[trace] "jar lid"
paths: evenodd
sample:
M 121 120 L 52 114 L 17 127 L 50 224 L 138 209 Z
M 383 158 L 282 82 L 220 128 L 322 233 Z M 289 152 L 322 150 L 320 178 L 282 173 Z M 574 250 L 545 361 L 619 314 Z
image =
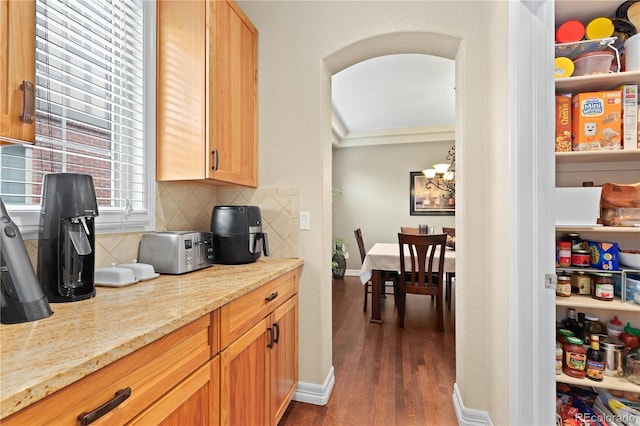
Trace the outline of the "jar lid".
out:
M 568 20 L 559 26 L 556 32 L 556 41 L 559 43 L 563 43 L 576 42 L 582 40 L 585 33 L 585 28 L 583 23 L 577 20 Z
M 598 272 L 594 272 L 593 275 L 604 277 L 612 277 L 612 274 L 610 273 Z
M 566 57 L 556 57 L 554 63 L 554 74 L 555 78 L 563 78 L 570 77 L 573 73 L 575 69 L 575 66 L 572 60 Z
M 563 240 L 558 242 L 558 245 L 562 246 L 566 246 L 569 245 L 570 247 L 571 242 L 569 241 L 565 241 Z
M 571 344 L 582 345 L 584 344 L 583 340 L 577 337 L 573 336 L 570 336 L 566 338 L 566 341 Z
M 574 250 L 573 253 L 577 254 L 586 255 L 590 255 L 590 254 L 589 250 L 584 250 L 580 249 L 578 250 Z
M 574 335 L 573 331 L 572 331 L 568 329 L 562 328 L 558 330 L 558 332 L 559 334 L 565 337 L 569 337 Z
M 591 40 L 610 37 L 614 34 L 615 27 L 612 20 L 607 17 L 599 17 L 590 21 L 587 25 L 585 29 L 585 34 L 586 38 Z
M 599 319 L 598 316 L 591 314 L 586 314 L 585 317 L 586 320 L 592 321 L 596 322 L 600 320 Z
M 576 275 L 586 275 L 586 272 L 582 271 L 574 271 L 573 274 Z

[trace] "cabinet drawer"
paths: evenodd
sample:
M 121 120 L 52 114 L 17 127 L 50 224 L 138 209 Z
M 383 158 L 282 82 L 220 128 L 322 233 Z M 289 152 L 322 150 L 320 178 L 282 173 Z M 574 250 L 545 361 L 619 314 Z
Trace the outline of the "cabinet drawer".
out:
M 211 340 L 215 339 L 212 324 L 213 313 L 208 314 L 117 361 L 58 391 L 1 421 L 3 426 L 51 424 L 62 425 L 78 425 L 78 415 L 91 412 L 107 402 L 113 400 L 116 392 L 129 388 L 131 392 L 130 396 L 113 409 L 95 421 L 94 425 L 112 425 L 123 424 L 130 420 L 210 359 L 212 349 Z
M 220 323 L 221 349 L 225 348 L 232 342 L 238 338 L 258 322 L 296 293 L 297 291 L 299 268 L 285 274 L 225 305 L 220 310 Z

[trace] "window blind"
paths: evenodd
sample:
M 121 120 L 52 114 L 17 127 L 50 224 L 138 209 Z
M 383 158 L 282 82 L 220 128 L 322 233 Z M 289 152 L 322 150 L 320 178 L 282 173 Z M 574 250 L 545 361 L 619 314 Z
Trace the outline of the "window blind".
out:
M 35 145 L 3 146 L 0 151 L 1 193 L 9 208 L 39 209 L 44 174 L 55 172 L 83 173 L 93 175 L 99 209 L 97 228 L 106 228 L 115 223 L 121 227 L 136 226 L 136 221 L 151 221 L 153 177 L 149 162 L 150 156 L 149 125 L 144 112 L 152 109 L 145 105 L 146 96 L 145 87 L 146 76 L 152 74 L 144 67 L 155 62 L 149 58 L 149 37 L 145 40 L 144 2 L 140 0 L 37 0 L 36 5 L 36 139 Z

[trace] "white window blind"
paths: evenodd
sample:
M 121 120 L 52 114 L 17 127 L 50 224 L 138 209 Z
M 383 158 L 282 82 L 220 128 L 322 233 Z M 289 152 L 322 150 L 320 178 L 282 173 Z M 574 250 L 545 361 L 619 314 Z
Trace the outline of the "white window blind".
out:
M 96 229 L 119 231 L 123 228 L 144 230 L 153 229 L 154 192 L 153 149 L 154 144 L 155 36 L 155 2 L 136 0 L 37 0 L 36 5 L 36 139 L 35 145 L 3 146 L 0 150 L 0 191 L 5 202 L 24 232 L 37 225 L 37 216 L 32 213 L 39 212 L 43 175 L 54 172 L 85 173 L 93 176 L 99 208 Z

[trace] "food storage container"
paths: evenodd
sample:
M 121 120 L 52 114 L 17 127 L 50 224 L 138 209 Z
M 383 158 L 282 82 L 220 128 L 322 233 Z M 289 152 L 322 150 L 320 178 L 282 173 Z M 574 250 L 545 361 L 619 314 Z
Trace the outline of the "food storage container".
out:
M 573 76 L 581 76 L 585 75 L 609 73 L 614 57 L 614 53 L 611 51 L 601 51 L 597 52 L 591 52 L 583 54 L 574 59 L 574 69 Z

